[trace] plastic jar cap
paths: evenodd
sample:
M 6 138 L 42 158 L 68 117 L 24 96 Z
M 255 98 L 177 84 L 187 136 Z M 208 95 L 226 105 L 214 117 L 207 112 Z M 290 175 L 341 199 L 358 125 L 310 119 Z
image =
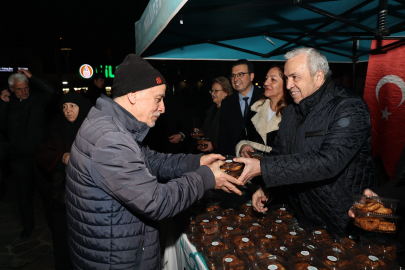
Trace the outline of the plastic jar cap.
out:
M 308 256 L 310 253 L 307 251 L 301 251 L 300 253 L 304 256 Z
M 329 260 L 334 262 L 338 260 L 336 257 L 332 256 L 327 256 L 327 260 L 328 258 Z

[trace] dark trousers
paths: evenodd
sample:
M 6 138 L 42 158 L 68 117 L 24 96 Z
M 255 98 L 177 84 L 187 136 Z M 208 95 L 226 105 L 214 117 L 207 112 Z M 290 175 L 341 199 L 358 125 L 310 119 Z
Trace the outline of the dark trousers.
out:
M 34 189 L 36 187 L 41 196 L 44 206 L 46 219 L 49 226 L 51 221 L 52 206 L 51 185 L 41 174 L 38 169 L 33 156 L 25 156 L 12 161 L 11 160 L 11 165 L 15 182 L 17 187 L 18 201 L 21 222 L 24 228 L 33 228 L 35 224 L 34 219 L 33 203 Z

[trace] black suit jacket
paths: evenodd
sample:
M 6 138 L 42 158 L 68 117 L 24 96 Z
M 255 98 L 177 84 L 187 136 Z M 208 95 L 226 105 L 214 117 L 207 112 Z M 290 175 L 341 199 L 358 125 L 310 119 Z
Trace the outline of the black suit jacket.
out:
M 237 92 L 234 92 L 233 94 L 227 97 L 222 101 L 221 106 L 220 122 L 218 144 L 218 153 L 225 155 L 235 155 L 235 149 L 236 145 L 240 140 L 240 136 L 244 127 L 244 119 L 242 115 L 240 106 L 239 101 L 239 96 Z M 264 90 L 263 88 L 259 88 L 255 86 L 253 90 L 252 98 L 249 104 L 249 112 L 250 110 L 250 106 L 254 104 L 258 99 L 261 94 L 263 94 Z

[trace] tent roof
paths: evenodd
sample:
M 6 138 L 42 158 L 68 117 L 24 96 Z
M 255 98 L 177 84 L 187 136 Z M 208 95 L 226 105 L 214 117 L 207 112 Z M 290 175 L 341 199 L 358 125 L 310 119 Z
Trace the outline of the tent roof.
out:
M 151 0 L 142 17 L 136 24 L 136 52 L 149 59 L 191 59 L 222 60 L 234 59 L 265 60 L 283 60 L 283 54 L 296 47 L 309 46 L 320 49 L 330 61 L 338 62 L 367 61 L 372 38 L 378 37 L 382 38 L 405 37 L 405 0 L 269 0 L 244 1 L 240 0 Z

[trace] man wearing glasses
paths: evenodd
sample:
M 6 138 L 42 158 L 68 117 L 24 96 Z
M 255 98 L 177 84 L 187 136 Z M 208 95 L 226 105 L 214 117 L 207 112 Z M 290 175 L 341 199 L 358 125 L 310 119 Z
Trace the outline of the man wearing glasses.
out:
M 247 114 L 250 109 L 250 105 L 256 102 L 261 94 L 263 94 L 264 90 L 257 87 L 253 86 L 252 82 L 254 78 L 254 68 L 252 63 L 243 59 L 235 62 L 232 67 L 232 72 L 230 77 L 233 88 L 238 92 L 229 96 L 222 101 L 220 120 L 218 147 L 218 152 L 223 155 L 235 155 L 235 148 L 240 139 L 240 136 L 243 132 Z

